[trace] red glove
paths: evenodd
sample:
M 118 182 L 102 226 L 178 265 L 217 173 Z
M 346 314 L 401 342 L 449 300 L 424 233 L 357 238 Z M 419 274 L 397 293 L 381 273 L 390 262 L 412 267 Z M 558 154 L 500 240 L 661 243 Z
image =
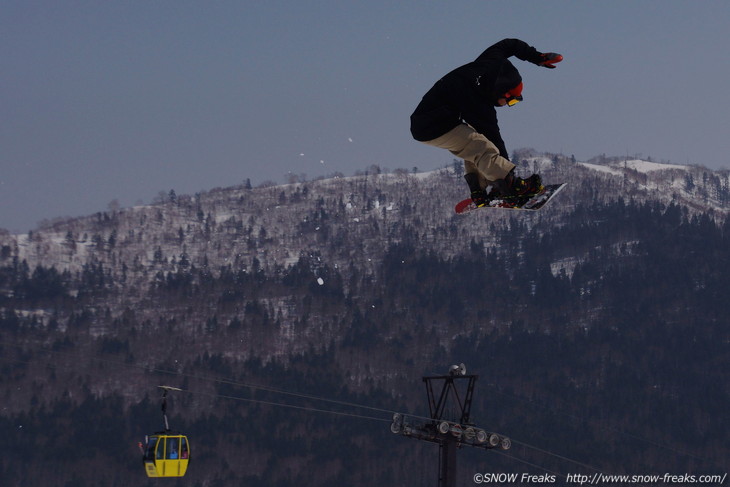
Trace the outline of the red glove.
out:
M 557 53 L 549 53 L 544 53 L 539 56 L 543 59 L 538 65 L 551 69 L 553 69 L 557 66 L 553 65 L 563 60 L 563 56 Z

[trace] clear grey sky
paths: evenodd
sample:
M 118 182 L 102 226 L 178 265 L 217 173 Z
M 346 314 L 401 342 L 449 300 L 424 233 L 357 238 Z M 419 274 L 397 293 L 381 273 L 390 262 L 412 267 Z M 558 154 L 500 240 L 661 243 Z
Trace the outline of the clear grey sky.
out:
M 23 233 L 44 219 L 105 211 L 113 199 L 123 206 L 149 202 L 161 191 L 183 194 L 238 184 L 246 180 L 284 182 L 288 173 L 310 178 L 340 172 L 348 175 L 376 163 L 385 168 L 434 169 L 452 161 L 448 153 L 411 140 L 408 117 L 424 93 L 443 73 L 472 60 L 491 44 L 506 37 L 519 37 L 540 50 L 563 53 L 565 60 L 553 71 L 516 60 L 525 82 L 525 102 L 499 111 L 502 133 L 509 150 L 524 147 L 575 155 L 579 160 L 599 155 L 641 155 L 680 164 L 695 163 L 714 168 L 730 168 L 730 2 L 719 0 L 547 1 L 431 0 L 123 0 L 0 0 L 0 228 Z

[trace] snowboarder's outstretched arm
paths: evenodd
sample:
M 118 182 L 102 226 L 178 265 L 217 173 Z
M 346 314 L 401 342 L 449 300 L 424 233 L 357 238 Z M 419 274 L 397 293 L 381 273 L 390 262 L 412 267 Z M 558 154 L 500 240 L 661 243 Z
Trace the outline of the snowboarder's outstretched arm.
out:
M 506 59 L 512 56 L 531 63 L 549 68 L 555 68 L 554 64 L 563 60 L 562 55 L 555 53 L 542 53 L 522 40 L 513 38 L 507 38 L 498 42 L 486 49 L 483 53 L 479 55 L 476 61 L 495 59 Z

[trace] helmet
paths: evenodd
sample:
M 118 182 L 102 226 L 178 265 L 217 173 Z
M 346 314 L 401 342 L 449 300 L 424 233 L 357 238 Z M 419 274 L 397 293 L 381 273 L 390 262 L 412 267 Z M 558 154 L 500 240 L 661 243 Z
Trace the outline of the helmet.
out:
M 523 98 L 521 94 L 523 89 L 523 84 L 521 81 L 517 86 L 509 90 L 505 93 L 505 97 L 508 106 L 512 106 L 522 100 Z

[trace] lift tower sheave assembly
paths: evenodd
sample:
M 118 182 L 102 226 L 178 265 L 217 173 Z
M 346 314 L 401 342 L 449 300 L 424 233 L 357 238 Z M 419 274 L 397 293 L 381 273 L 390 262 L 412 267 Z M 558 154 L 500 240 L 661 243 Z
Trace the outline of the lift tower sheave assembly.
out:
M 454 487 L 456 483 L 456 449 L 462 445 L 487 449 L 500 448 L 505 450 L 511 447 L 510 439 L 476 426 L 470 421 L 470 415 L 475 383 L 478 375 L 466 375 L 466 366 L 462 364 L 450 366 L 448 375 L 422 377 L 426 385 L 430 415 L 430 420 L 424 422 L 424 418 L 408 417 L 400 413 L 394 413 L 391 428 L 393 433 L 439 444 L 439 487 Z M 440 383 L 441 389 L 437 397 L 436 390 Z

